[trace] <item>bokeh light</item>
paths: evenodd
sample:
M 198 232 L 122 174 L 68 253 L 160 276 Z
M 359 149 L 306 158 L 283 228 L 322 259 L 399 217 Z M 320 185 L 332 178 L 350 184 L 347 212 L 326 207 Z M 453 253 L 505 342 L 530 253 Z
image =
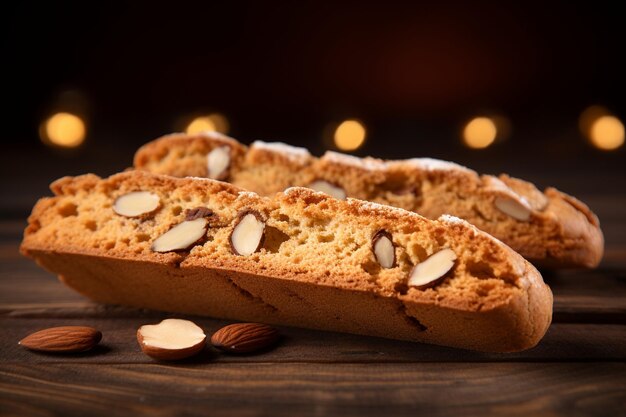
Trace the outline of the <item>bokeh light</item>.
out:
M 197 117 L 192 120 L 188 125 L 185 130 L 187 134 L 195 134 L 206 131 L 215 131 L 216 127 L 212 120 L 206 116 Z
M 592 105 L 584 110 L 581 114 L 579 120 L 579 126 L 580 130 L 584 137 L 589 138 L 592 126 L 596 120 L 603 116 L 610 115 L 609 110 L 605 107 L 597 105 Z
M 591 145 L 599 149 L 609 151 L 614 150 L 620 147 L 624 144 L 625 132 L 623 123 L 616 117 L 605 107 L 597 105 L 593 105 L 584 110 L 581 114 L 579 121 L 579 126 L 582 134 L 587 138 Z
M 498 130 L 495 121 L 487 117 L 476 117 L 468 122 L 463 129 L 463 140 L 466 146 L 475 149 L 483 149 L 493 144 L 498 134 Z
M 594 121 L 590 129 L 590 133 L 589 138 L 592 144 L 599 149 L 608 151 L 617 149 L 624 144 L 625 134 L 624 124 L 615 116 L 606 115 L 600 117 Z
M 216 131 L 222 133 L 228 133 L 229 125 L 227 118 L 223 115 L 219 113 L 213 113 L 208 115 L 195 117 L 186 125 L 185 132 L 188 134 L 195 134 L 206 131 Z
M 337 127 L 334 133 L 334 143 L 338 149 L 346 151 L 353 151 L 361 147 L 365 141 L 366 135 L 366 130 L 364 125 L 359 120 L 345 120 Z
M 85 123 L 79 116 L 65 112 L 59 112 L 44 121 L 40 128 L 40 137 L 44 143 L 66 148 L 73 148 L 79 146 L 84 142 L 86 134 L 86 127 Z

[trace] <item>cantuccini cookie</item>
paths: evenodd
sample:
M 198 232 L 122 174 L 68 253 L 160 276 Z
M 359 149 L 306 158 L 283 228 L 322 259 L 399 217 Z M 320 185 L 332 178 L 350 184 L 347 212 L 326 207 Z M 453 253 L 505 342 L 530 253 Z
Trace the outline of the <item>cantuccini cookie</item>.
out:
M 91 299 L 102 302 L 224 318 L 347 332 L 486 351 L 507 352 L 531 348 L 544 336 L 552 317 L 552 293 L 536 269 L 509 247 L 461 219 L 445 215 L 433 221 L 403 209 L 350 198 L 342 200 L 306 188 L 294 187 L 267 198 L 224 182 L 198 178 L 178 178 L 133 170 L 102 179 L 94 175 L 61 178 L 50 186 L 55 196 L 39 200 L 32 211 L 20 250 L 57 275 L 61 281 Z M 229 176 L 235 175 L 234 165 L 229 165 Z
M 268 196 L 292 186 L 304 186 L 343 199 L 351 197 L 410 210 L 431 219 L 435 219 L 446 213 L 462 218 L 504 242 L 536 265 L 553 268 L 578 267 L 596 267 L 602 258 L 604 242 L 598 219 L 594 213 L 582 202 L 553 188 L 541 192 L 531 183 L 503 174 L 499 176 L 481 175 L 472 170 L 453 163 L 426 158 L 387 161 L 371 158 L 359 158 L 330 151 L 320 158 L 313 157 L 306 149 L 278 143 L 255 142 L 249 147 L 216 132 L 195 135 L 175 134 L 166 136 L 149 143 L 139 149 L 135 156 L 134 162 L 136 169 L 182 177 L 190 176 L 207 177 L 226 181 L 243 188 Z

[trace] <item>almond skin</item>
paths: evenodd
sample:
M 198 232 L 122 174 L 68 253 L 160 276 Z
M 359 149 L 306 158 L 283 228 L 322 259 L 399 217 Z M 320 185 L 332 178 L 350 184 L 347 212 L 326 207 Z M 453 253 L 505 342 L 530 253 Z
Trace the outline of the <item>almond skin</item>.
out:
M 19 344 L 31 350 L 44 352 L 59 353 L 81 352 L 89 350 L 96 346 L 102 338 L 102 333 L 94 328 L 83 326 L 63 326 L 46 329 L 33 333 L 20 341 Z
M 141 326 L 137 331 L 137 340 L 143 352 L 147 355 L 157 360 L 170 361 L 185 359 L 200 353 L 205 347 L 206 337 L 201 328 L 194 323 L 186 320 L 176 319 L 167 319 L 158 324 Z M 194 342 L 183 343 L 189 334 L 191 330 Z M 177 341 L 178 347 L 168 346 L 173 340 Z M 190 331 L 189 326 L 193 327 Z
M 157 347 L 148 346 L 143 343 L 143 337 L 138 331 L 137 336 L 138 342 L 143 352 L 147 355 L 155 359 L 165 361 L 173 361 L 185 359 L 196 355 L 204 349 L 205 343 L 205 339 L 193 346 L 181 349 L 165 349 Z
M 211 342 L 213 346 L 225 352 L 232 353 L 248 353 L 261 350 L 272 345 L 277 342 L 280 336 L 278 330 L 271 326 L 259 323 L 235 323 L 224 327 L 215 332 L 211 338 Z

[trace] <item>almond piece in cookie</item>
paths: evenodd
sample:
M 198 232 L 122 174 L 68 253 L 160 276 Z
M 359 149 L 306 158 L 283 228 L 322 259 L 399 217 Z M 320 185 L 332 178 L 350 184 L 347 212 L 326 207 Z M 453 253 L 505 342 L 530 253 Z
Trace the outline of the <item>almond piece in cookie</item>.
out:
M 208 177 L 212 179 L 221 180 L 225 180 L 228 176 L 228 172 L 230 165 L 230 148 L 227 146 L 221 146 L 214 149 L 208 153 L 207 157 L 207 161 Z
M 116 199 L 112 207 L 114 212 L 125 217 L 137 217 L 151 213 L 158 209 L 160 205 L 160 200 L 159 196 L 153 193 L 145 191 L 135 191 L 122 195 Z
M 458 258 L 453 250 L 447 248 L 439 251 L 428 258 L 424 261 L 416 265 L 412 270 L 409 277 L 408 286 L 420 289 L 425 289 L 436 285 L 454 265 L 454 261 Z
M 530 207 L 523 198 L 518 199 L 506 196 L 499 196 L 494 199 L 494 204 L 497 209 L 506 214 L 517 220 L 523 221 L 527 221 L 530 219 L 531 211 Z
M 206 233 L 208 220 L 204 217 L 202 217 L 192 220 L 184 221 L 178 224 L 162 235 L 155 240 L 152 245 L 152 250 L 156 252 L 166 252 L 187 249 L 200 240 Z
M 230 241 L 232 252 L 237 255 L 247 256 L 257 251 L 262 245 L 264 234 L 265 222 L 259 213 L 252 210 L 240 212 L 237 220 L 230 237 Z
M 337 185 L 324 180 L 316 180 L 309 184 L 307 188 L 317 191 L 323 192 L 335 198 L 344 200 L 347 196 L 345 190 L 341 187 Z
M 384 230 L 381 230 L 375 234 L 372 240 L 372 246 L 376 259 L 383 269 L 384 268 L 388 269 L 395 267 L 396 263 L 395 250 L 391 234 Z

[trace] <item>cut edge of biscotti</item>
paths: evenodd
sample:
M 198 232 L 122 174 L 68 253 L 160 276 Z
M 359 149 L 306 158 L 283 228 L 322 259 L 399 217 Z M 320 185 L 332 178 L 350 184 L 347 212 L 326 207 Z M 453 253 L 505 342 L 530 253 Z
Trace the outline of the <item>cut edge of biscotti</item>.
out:
M 59 254 L 77 254 L 133 262 L 168 265 L 179 271 L 201 268 L 227 274 L 253 274 L 261 279 L 290 281 L 397 300 L 399 312 L 407 319 L 426 323 L 428 332 L 410 339 L 479 350 L 508 351 L 525 349 L 535 345 L 546 331 L 551 319 L 552 295 L 535 268 L 504 244 L 460 219 L 450 216 L 429 220 L 408 211 L 354 199 L 338 200 L 323 193 L 300 187 L 291 188 L 269 199 L 222 182 L 199 178 L 177 178 L 138 171 L 129 171 L 103 179 L 91 174 L 77 177 L 64 177 L 51 185 L 55 197 L 41 199 L 33 209 L 21 248 L 24 254 L 31 256 L 69 282 L 65 268 L 44 260 Z M 455 336 L 455 326 L 462 332 L 488 332 L 473 340 Z M 90 289 L 81 288 L 82 294 L 99 299 Z M 441 317 L 461 317 L 442 324 Z
M 136 152 L 134 163 L 136 168 L 152 172 L 183 177 L 188 176 L 210 177 L 231 182 L 266 196 L 292 185 L 305 186 L 341 198 L 352 197 L 407 209 L 433 219 L 447 213 L 463 218 L 506 243 L 536 265 L 551 268 L 583 267 L 592 268 L 600 263 L 604 250 L 604 239 L 597 216 L 582 202 L 551 187 L 541 192 L 531 183 L 503 174 L 499 176 L 481 175 L 472 170 L 454 163 L 428 158 L 387 161 L 371 158 L 361 158 L 329 151 L 320 158 L 313 157 L 306 149 L 279 143 L 255 142 L 249 147 L 214 131 L 196 135 L 171 134 L 146 144 Z M 216 164 L 219 160 L 217 171 L 210 172 L 209 166 Z

